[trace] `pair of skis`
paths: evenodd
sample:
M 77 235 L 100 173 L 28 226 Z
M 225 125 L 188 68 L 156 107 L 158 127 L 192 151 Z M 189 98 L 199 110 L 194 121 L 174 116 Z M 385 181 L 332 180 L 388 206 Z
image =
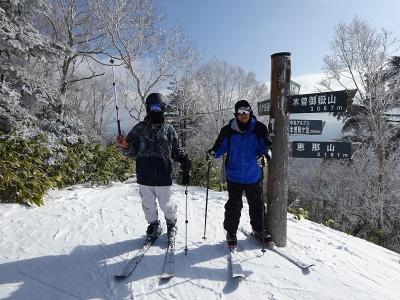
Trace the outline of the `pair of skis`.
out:
M 133 273 L 140 262 L 146 253 L 159 237 L 162 232 L 162 228 L 157 236 L 151 237 L 146 237 L 143 245 L 136 253 L 134 257 L 130 259 L 124 266 L 121 271 L 116 274 L 115 277 L 116 279 L 120 280 L 124 279 L 128 277 Z M 175 247 L 175 234 L 171 234 L 173 235 L 168 236 L 168 246 L 166 252 L 162 273 L 160 279 L 167 280 L 174 277 L 175 261 L 174 255 Z
M 135 256 L 126 263 L 122 270 L 115 275 L 115 279 L 122 279 L 126 278 L 132 274 L 141 260 L 149 249 L 155 242 L 162 233 L 162 229 L 158 235 L 152 238 L 147 237 L 141 249 L 136 252 Z M 173 234 L 168 237 L 168 246 L 166 252 L 162 273 L 160 277 L 161 279 L 166 280 L 170 279 L 174 277 L 175 263 L 174 250 L 175 252 L 175 234 Z M 241 279 L 246 277 L 240 262 L 240 255 L 237 248 L 228 246 L 228 263 L 232 278 L 236 278 Z M 292 256 L 283 250 L 271 245 L 267 249 L 276 253 L 289 261 L 304 271 L 308 271 L 309 268 L 315 264 L 310 263 L 306 263 Z M 260 243 L 262 242 L 255 238 L 253 234 L 243 229 L 238 229 L 241 231 L 247 236 Z
M 245 278 L 245 275 L 239 259 L 239 255 L 238 251 L 237 246 L 228 246 L 229 251 L 228 254 L 229 255 L 228 259 L 229 269 L 231 270 L 231 274 L 232 278 L 238 278 L 240 279 Z M 304 272 L 309 272 L 309 268 L 315 264 L 311 263 L 307 263 L 289 254 L 284 250 L 276 247 L 272 242 L 265 248 L 274 252 L 287 260 L 292 263 L 299 268 Z M 262 241 L 256 239 L 253 234 L 243 229 L 238 229 L 241 231 L 247 236 L 253 239 L 262 245 Z

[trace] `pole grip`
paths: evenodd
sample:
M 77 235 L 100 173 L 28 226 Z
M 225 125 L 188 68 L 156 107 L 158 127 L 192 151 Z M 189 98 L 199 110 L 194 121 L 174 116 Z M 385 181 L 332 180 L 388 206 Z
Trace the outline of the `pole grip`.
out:
M 118 135 L 121 135 L 121 130 L 120 121 L 118 118 L 117 122 L 118 130 Z

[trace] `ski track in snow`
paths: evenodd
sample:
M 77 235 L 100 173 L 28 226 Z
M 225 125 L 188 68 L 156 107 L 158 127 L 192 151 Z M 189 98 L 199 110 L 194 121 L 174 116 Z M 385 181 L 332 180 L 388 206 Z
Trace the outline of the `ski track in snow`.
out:
M 204 228 L 205 189 L 197 187 L 188 187 L 188 252 L 185 256 L 185 188 L 177 185 L 172 186 L 172 196 L 179 202 L 175 258 L 175 277 L 168 281 L 160 280 L 168 240 L 165 231 L 144 257 L 133 274 L 125 280 L 115 281 L 114 276 L 142 245 L 147 224 L 144 219 L 137 184 L 132 181 L 125 183 L 113 183 L 106 187 L 91 187 L 87 185 L 79 185 L 49 193 L 44 207 L 29 208 L 12 204 L 0 205 L 0 299 L 208 299 L 398 299 L 397 285 L 400 280 L 400 255 L 357 238 L 305 220 L 300 221 L 288 215 L 288 237 L 285 252 L 303 261 L 316 263 L 308 272 L 303 272 L 290 262 L 269 250 L 263 255 L 258 244 L 238 231 L 239 255 L 246 278 L 241 280 L 231 278 L 228 268 L 228 256 L 222 224 L 227 193 L 223 192 L 209 191 L 206 238 L 203 242 Z M 250 228 L 247 203 L 245 197 L 240 227 Z M 159 217 L 165 229 L 163 214 L 159 210 Z

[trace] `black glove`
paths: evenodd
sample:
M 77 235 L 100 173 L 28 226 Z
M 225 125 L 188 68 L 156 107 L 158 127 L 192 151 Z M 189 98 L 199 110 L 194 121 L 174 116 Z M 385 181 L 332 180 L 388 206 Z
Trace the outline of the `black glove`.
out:
M 180 166 L 180 167 L 182 171 L 182 185 L 189 185 L 190 183 L 190 171 L 191 163 L 190 159 L 189 159 L 187 154 L 186 154 L 183 161 Z
M 261 155 L 257 157 L 257 162 L 258 166 L 263 168 L 266 164 L 266 160 L 267 160 L 266 156 L 262 155 Z
M 211 149 L 209 149 L 206 153 L 206 160 L 208 161 L 211 157 L 215 157 L 215 151 Z

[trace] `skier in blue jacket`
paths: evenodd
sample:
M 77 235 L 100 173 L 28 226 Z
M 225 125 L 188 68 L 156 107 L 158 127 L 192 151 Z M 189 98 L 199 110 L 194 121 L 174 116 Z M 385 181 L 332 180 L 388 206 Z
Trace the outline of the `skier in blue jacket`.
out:
M 230 120 L 228 124 L 222 128 L 212 148 L 206 154 L 219 158 L 226 154 L 225 169 L 226 180 L 229 199 L 225 205 L 225 213 L 223 225 L 227 233 L 227 242 L 230 247 L 235 247 L 237 243 L 236 233 L 238 228 L 243 205 L 242 200 L 242 194 L 245 193 L 249 206 L 250 222 L 254 236 L 258 239 L 267 243 L 272 241 L 271 236 L 265 231 L 262 222 L 265 209 L 262 194 L 262 175 L 261 170 L 257 162 L 258 158 L 265 156 L 269 161 L 271 158 L 271 150 L 272 143 L 267 126 L 260 122 L 254 117 L 250 104 L 245 100 L 240 100 L 235 105 L 235 118 Z

